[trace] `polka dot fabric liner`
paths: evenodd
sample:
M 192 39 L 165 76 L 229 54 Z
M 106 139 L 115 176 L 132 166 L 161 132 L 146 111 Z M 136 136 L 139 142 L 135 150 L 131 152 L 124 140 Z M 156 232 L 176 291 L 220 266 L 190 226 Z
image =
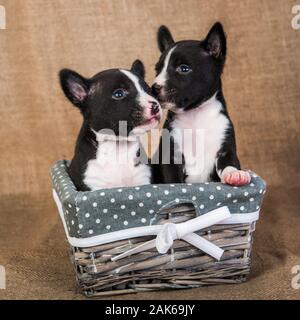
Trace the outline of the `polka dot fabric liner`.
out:
M 53 186 L 59 198 L 62 205 L 65 220 L 68 231 L 70 237 L 81 238 L 87 238 L 119 230 L 150 225 L 154 225 L 158 223 L 160 210 L 180 204 L 186 204 L 190 203 L 194 205 L 196 214 L 198 216 L 222 206 L 227 206 L 232 214 L 237 213 L 250 213 L 258 211 L 261 205 L 266 186 L 265 182 L 257 175 L 251 172 L 252 179 L 250 185 L 239 187 L 233 187 L 221 183 L 211 182 L 195 184 L 167 184 L 147 185 L 135 187 L 116 188 L 85 192 L 77 191 L 67 172 L 68 161 L 61 160 L 54 165 L 51 171 Z

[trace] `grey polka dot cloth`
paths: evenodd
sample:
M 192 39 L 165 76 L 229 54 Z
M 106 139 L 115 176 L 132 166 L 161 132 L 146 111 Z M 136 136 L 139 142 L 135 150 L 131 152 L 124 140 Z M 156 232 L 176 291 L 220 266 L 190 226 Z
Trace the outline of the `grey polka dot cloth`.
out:
M 266 186 L 265 182 L 261 178 L 255 174 L 251 173 L 252 179 L 250 185 L 239 187 L 234 187 L 215 182 L 194 184 L 170 184 L 148 185 L 137 187 L 131 187 L 107 189 L 85 192 L 77 191 L 67 172 L 68 161 L 62 160 L 56 163 L 51 170 L 53 186 L 61 202 L 67 229 L 70 237 L 82 238 L 86 238 L 124 229 L 157 224 L 159 217 L 159 212 L 168 207 L 172 207 L 179 204 L 194 204 L 196 215 L 201 215 L 222 206 L 227 206 L 232 214 L 237 213 L 250 213 L 259 210 L 261 205 Z

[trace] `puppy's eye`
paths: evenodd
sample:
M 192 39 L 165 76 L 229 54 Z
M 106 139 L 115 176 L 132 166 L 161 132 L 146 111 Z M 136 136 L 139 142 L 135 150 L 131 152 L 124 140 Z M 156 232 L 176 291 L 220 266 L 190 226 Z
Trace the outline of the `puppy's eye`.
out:
M 176 69 L 176 71 L 180 74 L 187 74 L 191 72 L 193 70 L 187 65 L 183 64 L 179 66 Z
M 121 100 L 125 98 L 127 96 L 128 92 L 126 90 L 122 89 L 116 89 L 113 93 L 112 98 L 116 100 Z

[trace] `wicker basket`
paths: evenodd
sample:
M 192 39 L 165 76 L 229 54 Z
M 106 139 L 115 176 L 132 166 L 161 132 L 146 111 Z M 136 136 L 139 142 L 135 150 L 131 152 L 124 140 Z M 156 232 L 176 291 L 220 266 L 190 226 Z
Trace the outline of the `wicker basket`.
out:
M 77 192 L 67 173 L 67 161 L 59 161 L 52 169 L 53 193 L 64 225 L 68 240 L 71 246 L 70 255 L 74 266 L 79 287 L 85 295 L 96 297 L 154 290 L 192 288 L 208 285 L 232 283 L 239 283 L 245 281 L 250 272 L 253 235 L 265 188 L 265 182 L 259 177 L 252 173 L 251 185 L 237 188 L 218 183 L 145 186 L 133 188 L 102 190 L 91 192 Z

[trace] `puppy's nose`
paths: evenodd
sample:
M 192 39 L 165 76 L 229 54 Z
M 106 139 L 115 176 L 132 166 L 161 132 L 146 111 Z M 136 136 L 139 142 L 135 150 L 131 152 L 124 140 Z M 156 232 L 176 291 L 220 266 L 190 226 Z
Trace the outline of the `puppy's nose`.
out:
M 154 83 L 152 87 L 152 92 L 156 95 L 158 95 L 160 92 L 162 88 L 162 86 L 156 83 Z
M 151 115 L 153 116 L 159 113 L 160 109 L 160 108 L 159 104 L 155 101 L 151 101 L 150 104 L 151 102 Z

